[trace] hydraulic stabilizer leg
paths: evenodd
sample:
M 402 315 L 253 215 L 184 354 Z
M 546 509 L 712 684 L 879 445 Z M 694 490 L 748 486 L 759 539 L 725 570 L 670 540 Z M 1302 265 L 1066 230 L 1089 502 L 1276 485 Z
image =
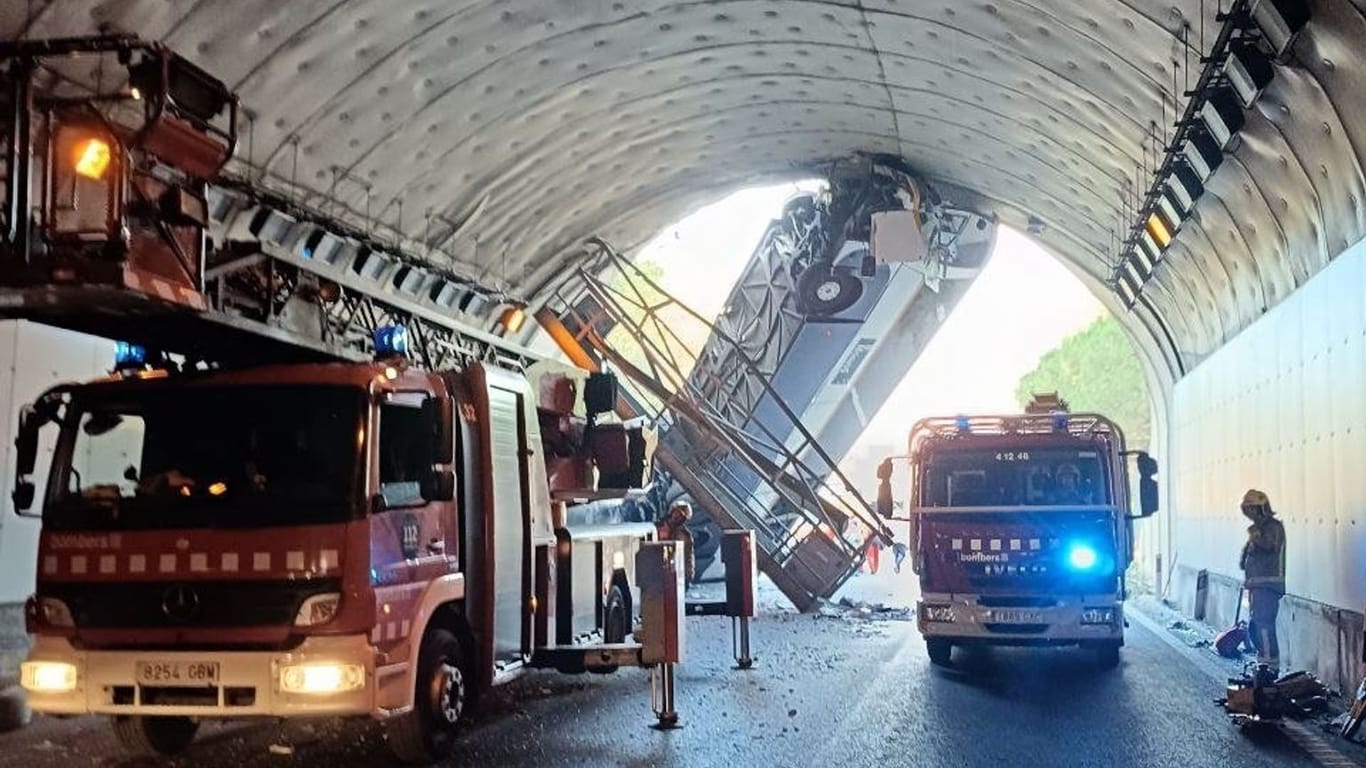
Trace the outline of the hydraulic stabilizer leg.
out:
M 678 713 L 675 706 L 675 665 L 671 663 L 662 663 L 651 669 L 652 708 L 657 718 L 657 722 L 650 727 L 660 730 L 673 730 L 681 727 Z
M 747 670 L 752 668 L 754 661 L 751 655 L 750 648 L 749 617 L 745 616 L 732 618 L 733 632 L 733 655 L 736 662 L 736 669 Z

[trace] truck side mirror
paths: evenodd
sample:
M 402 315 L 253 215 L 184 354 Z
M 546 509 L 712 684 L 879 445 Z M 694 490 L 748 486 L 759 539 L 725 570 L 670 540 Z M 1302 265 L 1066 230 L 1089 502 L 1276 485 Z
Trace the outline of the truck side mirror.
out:
M 431 426 L 431 438 L 433 443 L 430 449 L 432 463 L 446 465 L 454 462 L 454 436 L 453 403 L 449 397 L 429 397 L 422 402 L 422 416 L 425 422 Z
M 31 477 L 36 464 L 39 430 L 46 420 L 40 417 L 36 409 L 27 405 L 21 412 L 18 434 L 15 441 L 17 460 L 16 478 L 12 496 L 16 514 L 23 515 L 32 507 L 37 492 Z
M 428 501 L 449 501 L 455 498 L 455 472 L 450 469 L 433 470 L 423 484 L 422 497 Z
M 1155 479 L 1158 467 L 1156 461 L 1145 452 L 1136 452 L 1136 461 L 1139 477 L 1138 495 L 1139 499 L 1139 517 L 1149 517 L 1158 511 L 1158 485 Z
M 892 495 L 890 480 L 893 471 L 892 460 L 888 458 L 883 460 L 879 465 L 877 471 L 878 483 L 876 503 L 876 511 L 879 516 L 888 519 L 892 518 L 894 505 Z

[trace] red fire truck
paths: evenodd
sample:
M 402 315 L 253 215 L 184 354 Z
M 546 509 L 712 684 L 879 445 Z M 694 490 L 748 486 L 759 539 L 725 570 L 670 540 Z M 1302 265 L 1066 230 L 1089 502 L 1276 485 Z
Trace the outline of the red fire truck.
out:
M 208 184 L 234 153 L 236 99 L 219 81 L 158 44 L 108 37 L 1 43 L 6 111 L 5 226 L 0 233 L 0 313 L 122 338 L 116 375 L 102 381 L 56 386 L 21 414 L 15 506 L 42 515 L 36 586 L 25 616 L 35 643 L 20 673 L 31 707 L 41 713 L 110 715 L 121 742 L 142 752 L 173 753 L 186 748 L 203 718 L 367 716 L 382 720 L 395 753 L 411 762 L 438 759 L 452 748 L 454 730 L 481 692 L 531 666 L 578 673 L 648 665 L 659 678 L 656 711 L 663 726 L 673 722 L 673 666 L 682 656 L 682 545 L 654 541 L 654 526 L 599 514 L 590 526 L 565 504 L 613 504 L 641 480 L 644 437 L 610 416 L 618 401 L 612 376 L 572 373 L 457 317 L 486 319 L 490 300 L 481 287 L 401 254 L 347 225 L 242 184 L 211 199 Z M 518 305 L 507 306 L 508 326 L 520 322 Z M 174 357 L 147 352 L 147 344 L 175 351 Z M 629 643 L 638 613 L 644 630 Z M 49 445 L 50 467 L 37 465 Z
M 1121 429 L 1103 416 L 1058 411 L 1059 401 L 1038 400 L 1026 415 L 931 418 L 917 422 L 910 435 L 911 488 L 909 505 L 912 564 L 921 586 L 917 621 L 933 663 L 948 664 L 954 645 L 1079 645 L 1094 649 L 1102 665 L 1118 664 L 1124 625 L 1125 572 L 1132 559 L 1132 520 L 1156 512 L 1155 462 L 1144 453 L 1126 451 Z M 879 467 L 879 509 L 890 515 L 892 458 Z M 1139 508 L 1131 515 L 1128 466 L 1131 456 L 1139 474 Z
M 29 631 L 37 637 L 21 679 L 36 712 L 111 715 L 120 741 L 138 750 L 174 753 L 188 746 L 199 718 L 367 714 L 383 720 L 394 752 L 410 760 L 436 759 L 448 751 L 453 729 L 476 694 L 529 664 L 578 671 L 664 661 L 626 640 L 641 597 L 634 578 L 637 553 L 654 532 L 649 524 L 620 524 L 575 532 L 554 519 L 546 460 L 571 434 L 540 432 L 550 412 L 522 376 L 477 365 L 458 371 L 425 372 L 393 360 L 370 364 L 281 365 L 178 375 L 150 369 L 84 385 L 55 387 L 24 414 L 19 439 L 18 505 L 29 507 L 39 429 L 49 423 L 58 429 L 43 507 L 37 590 L 28 607 Z M 677 633 L 660 622 L 650 634 L 677 646 Z M 575 641 L 596 632 L 605 645 L 575 646 Z M 551 377 L 549 392 L 562 391 L 564 378 Z

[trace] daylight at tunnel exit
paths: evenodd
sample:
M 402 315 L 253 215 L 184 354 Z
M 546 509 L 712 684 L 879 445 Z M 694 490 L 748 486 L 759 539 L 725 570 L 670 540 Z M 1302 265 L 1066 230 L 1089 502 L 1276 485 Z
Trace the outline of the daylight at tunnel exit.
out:
M 841 766 L 1366 766 L 1366 285 L 1366 0 L 760 0 L 423 3 L 415 0 L 6 0 L 0 3 L 0 595 L 0 768 L 371 766 Z

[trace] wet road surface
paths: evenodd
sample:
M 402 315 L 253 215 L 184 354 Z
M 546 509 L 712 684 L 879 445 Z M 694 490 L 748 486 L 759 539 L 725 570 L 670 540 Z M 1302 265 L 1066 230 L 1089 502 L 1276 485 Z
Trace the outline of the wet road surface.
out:
M 492 694 L 465 732 L 452 766 L 835 766 L 1182 766 L 1310 766 L 1315 762 L 1278 734 L 1255 743 L 1228 723 L 1212 701 L 1221 691 L 1180 653 L 1135 621 L 1119 669 L 1100 670 L 1086 652 L 1069 649 L 998 649 L 956 654 L 953 669 L 932 668 L 913 623 L 780 614 L 761 617 L 752 628 L 757 666 L 747 673 L 731 670 L 729 619 L 689 618 L 687 664 L 678 669 L 679 709 L 685 727 L 672 733 L 651 730 L 648 676 L 640 669 L 609 676 L 565 677 L 538 672 Z M 207 724 L 189 753 L 168 763 L 122 758 L 104 720 L 37 718 L 29 729 L 0 736 L 0 765 L 33 768 L 164 765 L 246 768 L 258 766 L 315 765 L 339 768 L 393 765 L 377 728 L 368 722 Z M 292 755 L 273 754 L 272 745 L 291 748 Z

